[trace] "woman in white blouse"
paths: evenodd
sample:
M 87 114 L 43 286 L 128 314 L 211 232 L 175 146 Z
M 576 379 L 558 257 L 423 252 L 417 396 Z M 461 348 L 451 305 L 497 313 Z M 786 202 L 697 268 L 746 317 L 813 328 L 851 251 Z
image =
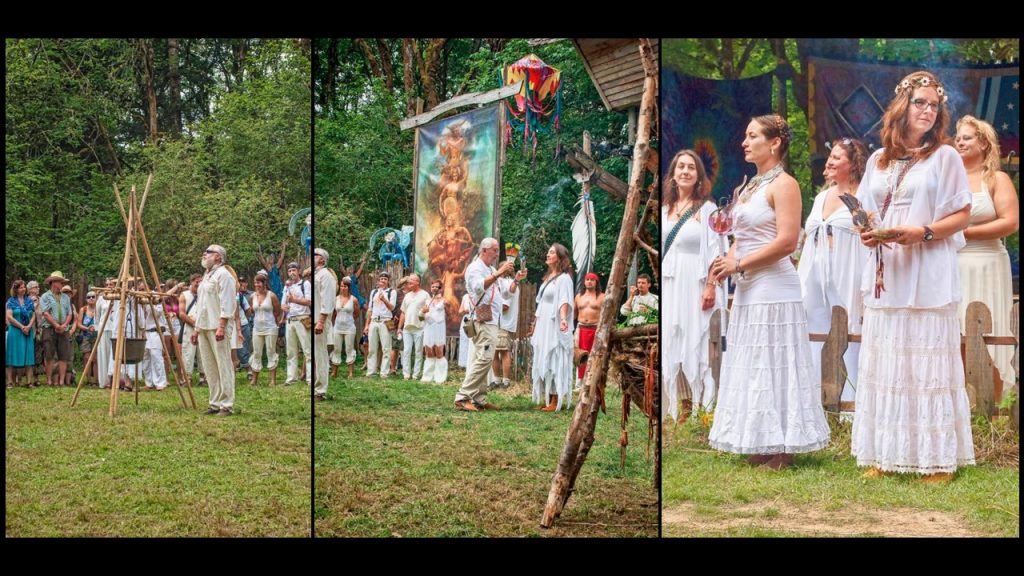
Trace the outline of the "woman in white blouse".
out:
M 885 112 L 881 134 L 882 147 L 869 158 L 858 196 L 863 208 L 874 217 L 875 230 L 861 233 L 862 243 L 875 252 L 864 271 L 862 287 L 865 309 L 851 450 L 859 466 L 869 467 L 864 477 L 876 478 L 891 472 L 923 474 L 926 481 L 950 481 L 957 467 L 974 463 L 969 404 L 965 388 L 957 308 L 961 293 L 956 251 L 964 245 L 963 229 L 968 225 L 971 201 L 966 172 L 957 151 L 945 144 L 949 118 L 944 87 L 933 74 L 920 70 L 907 76 L 896 86 L 896 94 Z
M 861 330 L 862 299 L 860 290 L 861 276 L 871 252 L 861 243 L 859 234 L 854 226 L 851 212 L 841 199 L 845 193 L 855 197 L 866 166 L 868 150 L 860 141 L 848 138 L 834 140 L 825 171 L 826 180 L 831 185 L 817 195 L 804 227 L 806 235 L 798 269 L 804 306 L 807 313 L 808 330 L 812 333 L 828 333 L 831 327 L 831 311 L 833 306 L 842 306 L 848 314 L 847 331 L 858 335 Z M 850 342 L 844 357 L 848 380 L 842 390 L 841 401 L 854 402 L 860 343 Z M 813 370 L 820 374 L 822 342 L 811 342 Z

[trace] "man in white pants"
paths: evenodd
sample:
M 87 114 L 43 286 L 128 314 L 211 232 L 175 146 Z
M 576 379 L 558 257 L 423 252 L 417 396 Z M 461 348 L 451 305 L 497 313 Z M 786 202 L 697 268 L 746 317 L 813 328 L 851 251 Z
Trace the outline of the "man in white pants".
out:
M 395 309 L 397 302 L 397 295 L 395 290 L 389 287 L 390 281 L 390 275 L 386 272 L 381 272 L 378 278 L 378 287 L 371 291 L 368 301 L 369 311 L 363 333 L 368 335 L 369 345 L 367 376 L 372 376 L 378 367 L 378 357 L 380 361 L 380 376 L 386 378 L 390 373 L 390 365 L 389 358 L 392 347 L 390 331 L 387 326 L 387 322 L 393 322 Z
M 182 326 L 181 339 L 183 362 L 181 369 L 181 374 L 184 380 L 190 381 L 195 364 L 200 364 L 200 373 L 205 374 L 198 359 L 197 348 L 192 342 L 191 337 L 195 330 L 195 321 L 198 311 L 196 307 L 199 284 L 203 277 L 201 274 L 192 274 L 189 281 L 189 288 L 179 296 L 178 316 Z
M 335 298 L 337 293 L 337 281 L 333 273 L 327 266 L 329 256 L 327 250 L 318 247 L 314 252 L 314 261 L 316 269 L 314 278 L 316 298 L 314 303 L 315 309 L 315 340 L 314 344 L 316 364 L 315 400 L 325 400 L 328 387 L 329 371 L 328 341 L 330 332 L 333 328 L 330 319 L 334 309 Z
M 210 246 L 203 252 L 202 263 L 205 273 L 199 285 L 196 308 L 196 329 L 191 338 L 192 343 L 198 346 L 202 364 L 205 368 L 209 389 L 209 408 L 205 413 L 226 416 L 233 414 L 234 394 L 234 372 L 232 363 L 230 343 L 226 339 L 227 324 L 235 317 L 237 289 L 233 275 L 223 266 L 227 258 L 225 248 L 215 244 Z
M 150 298 L 157 301 L 152 304 L 143 304 L 143 320 L 142 324 L 145 330 L 146 345 L 141 368 L 147 390 L 153 390 L 162 391 L 167 387 L 168 381 L 164 362 L 162 341 L 163 337 L 163 326 L 160 321 L 163 316 L 163 307 L 158 295 L 155 294 Z M 136 290 L 142 291 L 146 288 L 141 282 Z
M 474 306 L 474 311 L 470 313 L 473 318 L 476 335 L 473 339 L 475 355 L 469 359 L 465 379 L 455 398 L 455 408 L 459 410 L 478 411 L 485 409 L 499 409 L 494 405 L 486 401 L 487 378 L 494 355 L 498 329 L 497 325 L 503 301 L 509 297 L 508 292 L 502 293 L 498 279 L 514 270 L 514 263 L 506 261 L 496 270 L 493 265 L 499 257 L 499 248 L 497 240 L 493 238 L 486 238 L 481 241 L 478 257 L 467 267 L 465 275 L 467 290 Z M 476 309 L 481 305 L 489 308 L 489 318 L 481 318 Z M 527 274 L 525 269 L 516 273 L 516 279 L 521 280 Z
M 407 278 L 407 290 L 402 301 L 397 329 L 401 334 L 403 346 L 402 355 L 402 365 L 403 379 L 408 380 L 412 378 L 419 381 L 423 367 L 423 332 L 424 320 L 420 315 L 420 311 L 430 300 L 430 294 L 421 288 L 420 277 L 414 273 Z
M 287 367 L 287 374 L 285 386 L 298 381 L 298 358 L 300 347 L 306 364 L 306 372 L 307 382 L 311 382 L 312 378 L 310 345 L 312 289 L 309 281 L 301 279 L 299 265 L 295 262 L 290 262 L 288 266 L 288 274 L 293 283 L 285 291 L 284 302 L 287 310 L 286 333 Z M 305 325 L 306 321 L 310 322 L 310 328 Z

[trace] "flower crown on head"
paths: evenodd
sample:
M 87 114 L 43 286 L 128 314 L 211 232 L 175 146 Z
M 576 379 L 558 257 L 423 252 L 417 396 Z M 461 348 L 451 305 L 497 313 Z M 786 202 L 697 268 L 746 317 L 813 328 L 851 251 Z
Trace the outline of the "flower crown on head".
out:
M 948 95 L 946 95 L 944 88 L 937 80 L 933 82 L 928 76 L 919 76 L 915 78 L 903 79 L 896 87 L 894 91 L 897 95 L 904 91 L 911 91 L 916 87 L 929 87 L 934 86 L 943 103 L 948 102 Z

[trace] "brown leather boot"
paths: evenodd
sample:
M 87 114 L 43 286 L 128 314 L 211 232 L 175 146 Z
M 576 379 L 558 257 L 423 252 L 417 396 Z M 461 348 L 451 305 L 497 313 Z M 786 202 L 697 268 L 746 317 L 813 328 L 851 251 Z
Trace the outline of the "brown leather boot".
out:
M 541 411 L 548 412 L 554 412 L 557 407 L 557 395 L 549 395 L 549 403 L 541 409 Z

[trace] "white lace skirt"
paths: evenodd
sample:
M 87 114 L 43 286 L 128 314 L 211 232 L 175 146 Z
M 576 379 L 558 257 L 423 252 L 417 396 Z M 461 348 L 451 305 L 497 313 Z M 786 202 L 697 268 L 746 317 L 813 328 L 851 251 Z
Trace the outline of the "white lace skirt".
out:
M 444 346 L 446 342 L 446 324 L 443 320 L 442 322 L 432 323 L 429 322 L 425 324 L 423 332 L 423 346 Z
M 956 303 L 937 309 L 885 309 L 867 308 L 865 312 L 851 451 L 860 466 L 871 466 L 892 472 L 929 474 L 954 472 L 958 466 L 974 464 L 969 402 L 965 387 Z
M 799 453 L 818 450 L 829 445 L 830 433 L 822 405 L 820 377 L 812 368 L 805 311 L 800 302 L 733 306 L 727 336 L 727 350 L 724 354 L 719 392 L 709 443 L 716 450 L 742 454 L 760 454 Z

